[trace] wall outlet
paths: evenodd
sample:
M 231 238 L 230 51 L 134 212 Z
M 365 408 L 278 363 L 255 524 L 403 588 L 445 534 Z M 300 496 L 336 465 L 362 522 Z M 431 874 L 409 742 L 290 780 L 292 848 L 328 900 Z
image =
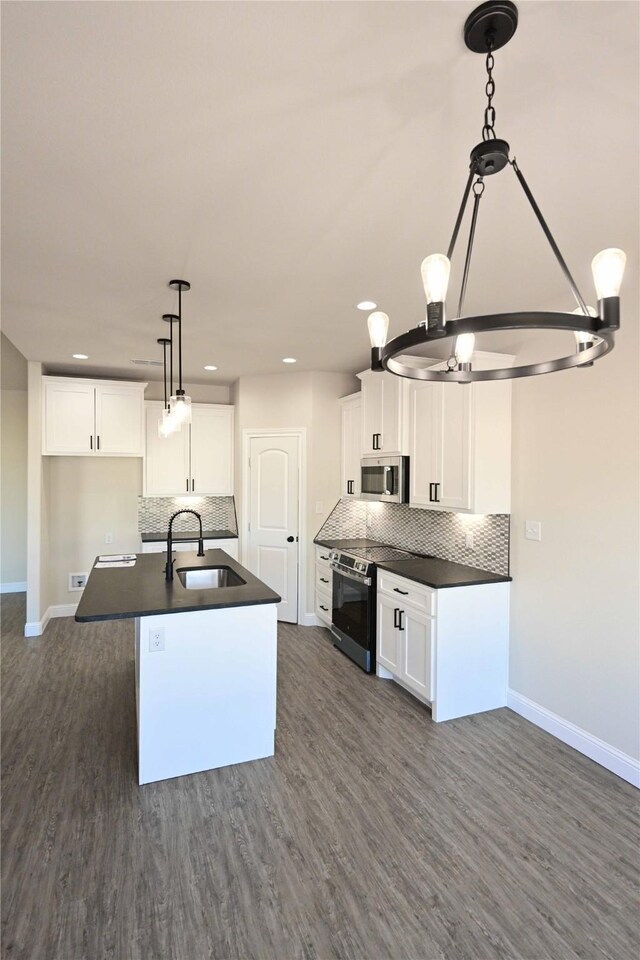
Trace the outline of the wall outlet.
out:
M 88 573 L 69 573 L 68 580 L 68 589 L 70 592 L 83 590 L 86 585 L 88 577 Z
M 113 542 L 113 534 L 111 533 L 106 533 L 104 539 L 105 544 L 112 544 Z
M 539 521 L 525 520 L 525 539 L 536 541 L 541 541 L 541 522 Z
M 465 543 L 466 549 L 470 550 L 474 550 L 474 536 L 472 532 L 468 531 L 465 535 Z
M 157 628 L 149 630 L 149 652 L 159 652 L 164 651 L 165 647 L 164 632 L 163 628 Z

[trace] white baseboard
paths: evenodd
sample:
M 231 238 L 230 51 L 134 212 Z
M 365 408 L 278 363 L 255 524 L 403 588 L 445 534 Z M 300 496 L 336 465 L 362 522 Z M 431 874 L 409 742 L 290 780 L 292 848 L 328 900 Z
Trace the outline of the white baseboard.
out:
M 640 762 L 600 739 L 513 690 L 509 689 L 507 693 L 507 706 L 523 717 L 633 785 L 640 788 Z
M 26 582 L 8 582 L 4 583 L 0 583 L 0 594 L 5 593 L 9 593 L 26 592 L 27 587 Z
M 48 612 L 50 618 L 74 617 L 77 611 L 78 603 L 70 603 L 68 604 L 62 604 L 50 606 L 47 612 Z
M 27 622 L 24 628 L 24 637 L 30 637 L 41 636 L 44 632 L 48 623 L 51 618 L 70 617 L 75 616 L 78 604 L 61 604 L 48 607 L 41 621 Z
M 314 614 L 305 614 L 300 618 L 299 625 L 304 626 L 324 626 L 325 624 L 320 621 Z

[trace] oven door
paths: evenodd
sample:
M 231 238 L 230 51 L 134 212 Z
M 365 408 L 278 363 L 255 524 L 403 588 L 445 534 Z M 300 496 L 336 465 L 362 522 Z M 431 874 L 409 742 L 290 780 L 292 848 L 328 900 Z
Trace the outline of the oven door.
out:
M 374 609 L 373 590 L 370 579 L 333 569 L 332 633 L 338 647 L 366 671 L 371 673 L 375 668 L 375 648 Z

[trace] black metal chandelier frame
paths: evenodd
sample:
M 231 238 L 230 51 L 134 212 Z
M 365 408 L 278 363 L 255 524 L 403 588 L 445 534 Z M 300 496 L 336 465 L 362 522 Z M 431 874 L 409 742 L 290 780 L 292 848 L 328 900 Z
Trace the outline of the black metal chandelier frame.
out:
M 481 142 L 471 150 L 469 173 L 446 257 L 451 261 L 471 191 L 474 199 L 456 319 L 446 320 L 444 302 L 428 303 L 426 320 L 380 347 L 373 347 L 371 353 L 371 369 L 386 370 L 403 377 L 420 380 L 464 383 L 525 377 L 588 366 L 613 349 L 615 332 L 620 326 L 620 297 L 611 296 L 598 300 L 598 316 L 592 316 L 530 189 L 506 141 L 496 138 L 494 129 L 495 109 L 492 102 L 496 90 L 492 72 L 494 64 L 493 52 L 506 44 L 515 32 L 518 20 L 517 7 L 509 0 L 488 0 L 472 12 L 465 23 L 464 38 L 468 49 L 486 56 L 487 79 L 485 89 L 487 98 Z M 477 316 L 462 316 L 480 203 L 485 189 L 485 178 L 501 171 L 507 166 L 511 166 L 558 262 L 581 312 L 515 312 Z M 421 357 L 412 357 L 413 363 L 399 359 L 411 349 L 466 334 L 494 333 L 532 330 L 553 330 L 588 334 L 591 340 L 579 344 L 578 349 L 569 355 L 526 365 L 477 370 L 473 370 L 470 363 L 457 363 L 453 357 L 446 370 L 414 365 Z

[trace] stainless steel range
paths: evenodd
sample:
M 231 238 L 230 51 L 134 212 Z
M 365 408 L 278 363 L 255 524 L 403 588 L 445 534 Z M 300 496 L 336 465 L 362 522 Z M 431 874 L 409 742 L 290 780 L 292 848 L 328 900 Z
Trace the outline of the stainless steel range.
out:
M 335 640 L 335 645 L 367 672 L 374 672 L 376 659 L 376 562 L 411 559 L 414 554 L 371 541 L 362 541 L 362 544 L 351 546 L 346 550 L 332 550 L 330 554 L 330 566 L 333 572 L 333 598 L 331 631 Z

